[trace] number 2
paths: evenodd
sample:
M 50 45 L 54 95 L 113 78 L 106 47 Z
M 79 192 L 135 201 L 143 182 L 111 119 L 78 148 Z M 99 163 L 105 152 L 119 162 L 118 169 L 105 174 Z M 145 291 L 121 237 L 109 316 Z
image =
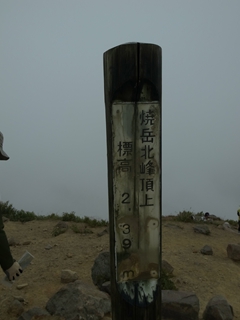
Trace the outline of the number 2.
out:
M 128 204 L 131 202 L 126 200 L 128 200 L 130 196 L 129 193 L 123 193 L 122 196 L 123 197 L 125 198 L 122 200 L 123 205 L 124 204 Z

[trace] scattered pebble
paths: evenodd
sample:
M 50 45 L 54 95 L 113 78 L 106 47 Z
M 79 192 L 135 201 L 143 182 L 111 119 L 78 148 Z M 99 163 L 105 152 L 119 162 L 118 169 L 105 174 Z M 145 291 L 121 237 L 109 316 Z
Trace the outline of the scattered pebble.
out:
M 26 245 L 32 244 L 31 243 L 31 241 L 26 241 L 21 244 Z
M 28 286 L 28 283 L 23 283 L 25 284 L 17 285 L 17 289 L 20 290 Z

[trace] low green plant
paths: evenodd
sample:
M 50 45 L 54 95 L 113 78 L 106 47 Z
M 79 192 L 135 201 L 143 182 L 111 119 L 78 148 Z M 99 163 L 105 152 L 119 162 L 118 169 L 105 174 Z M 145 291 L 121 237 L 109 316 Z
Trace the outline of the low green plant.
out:
M 25 222 L 35 220 L 36 218 L 36 216 L 34 212 L 32 212 L 21 210 L 17 210 L 15 217 L 11 220 Z
M 5 202 L 0 202 L 0 211 L 2 215 L 11 220 L 16 216 L 17 210 L 11 205 L 13 204 L 9 204 L 9 201 Z
M 161 290 L 178 290 L 178 289 L 175 285 L 173 281 L 171 280 L 169 275 L 167 275 L 163 270 L 161 273 L 160 283 L 161 287 Z
M 56 237 L 57 236 L 66 232 L 68 230 L 64 228 L 54 227 L 52 232 L 52 236 Z
M 0 202 L 0 210 L 1 214 L 7 218 L 12 221 L 18 221 L 25 222 L 35 220 L 37 216 L 36 216 L 34 212 L 31 212 L 22 210 L 18 210 L 13 207 L 11 203 L 10 205 L 8 200 L 7 202 Z
M 76 212 L 72 212 L 70 213 L 64 212 L 62 215 L 62 220 L 65 221 L 69 221 L 80 222 L 81 218 L 80 220 L 80 217 L 76 216 L 75 213 Z
M 190 211 L 184 211 L 186 210 L 179 212 L 177 216 L 175 218 L 176 221 L 187 222 L 191 222 L 193 221 L 192 216 L 193 218 L 194 213 Z
M 71 227 L 70 227 L 73 231 L 73 232 L 81 234 L 89 234 L 94 232 L 90 229 L 88 228 L 80 228 L 79 226 L 75 225 L 71 225 Z
M 87 224 L 90 227 L 95 228 L 93 227 L 98 227 L 107 226 L 108 222 L 102 219 L 103 220 L 98 220 L 93 218 L 76 216 L 75 212 L 69 212 L 71 213 L 63 212 L 61 217 L 57 214 L 53 213 L 49 215 L 46 216 L 42 215 L 37 215 L 33 212 L 26 211 L 22 210 L 18 210 L 14 208 L 12 204 L 9 203 L 9 201 L 5 202 L 0 202 L 0 210 L 1 214 L 7 218 L 12 221 L 18 221 L 25 222 L 35 220 L 56 220 L 69 221 L 83 223 Z
M 102 219 L 101 220 L 93 219 L 95 218 L 90 218 L 85 216 L 82 221 L 83 222 L 87 224 L 88 226 L 93 228 L 95 227 L 99 227 L 108 226 L 108 222 L 107 221 Z
M 199 222 L 203 221 L 202 218 L 203 216 L 204 218 L 204 213 L 202 211 L 197 213 L 192 212 L 194 211 L 188 210 L 182 210 L 184 211 L 180 211 L 174 219 L 175 221 L 186 222 Z
M 108 222 L 104 220 L 103 219 L 99 220 L 85 216 L 83 218 L 75 215 L 75 212 L 70 212 L 72 213 L 63 213 L 62 218 L 63 221 L 69 221 L 83 223 L 87 224 L 90 227 L 95 228 L 93 227 L 98 227 L 107 226 L 108 224 Z

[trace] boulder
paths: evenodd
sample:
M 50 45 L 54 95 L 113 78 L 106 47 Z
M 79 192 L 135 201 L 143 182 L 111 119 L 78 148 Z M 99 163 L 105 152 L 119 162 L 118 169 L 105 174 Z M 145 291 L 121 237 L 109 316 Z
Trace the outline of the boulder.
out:
M 103 318 L 105 314 L 109 313 L 111 309 L 111 304 L 109 296 L 105 293 L 100 291 L 90 284 L 78 280 L 73 283 L 68 284 L 63 287 L 57 292 L 51 298 L 47 303 L 46 308 L 48 312 L 52 315 L 62 316 L 66 320 L 73 320 L 77 319 L 88 320 L 99 320 Z
M 209 301 L 203 314 L 203 319 L 206 320 L 232 320 L 234 317 L 232 306 L 228 304 L 227 300 L 222 296 L 218 295 L 216 296 L 215 296 Z
M 201 249 L 201 253 L 205 255 L 213 255 L 213 251 L 211 247 L 207 245 L 206 245 Z
M 240 245 L 232 244 L 228 244 L 227 248 L 227 252 L 228 258 L 229 258 L 235 261 L 240 261 Z
M 236 230 L 232 229 L 231 225 L 227 222 L 225 222 L 221 225 L 219 226 L 224 230 L 229 231 L 235 233 L 236 233 Z
M 231 224 L 230 226 L 229 222 L 224 222 L 222 225 L 223 230 L 230 229 L 231 229 Z
M 208 235 L 210 234 L 210 230 L 209 230 L 208 226 L 202 226 L 198 225 L 200 226 L 194 226 L 194 228 L 193 226 L 194 232 L 203 234 Z
M 162 316 L 167 319 L 175 320 L 194 320 L 198 319 L 199 309 L 200 309 L 199 304 L 199 300 L 197 296 L 193 293 L 192 292 L 188 292 L 169 290 L 162 290 Z
M 110 253 L 108 252 L 101 252 L 95 260 L 91 270 L 91 274 L 94 285 L 96 285 L 101 291 L 102 284 L 108 281 L 110 281 Z

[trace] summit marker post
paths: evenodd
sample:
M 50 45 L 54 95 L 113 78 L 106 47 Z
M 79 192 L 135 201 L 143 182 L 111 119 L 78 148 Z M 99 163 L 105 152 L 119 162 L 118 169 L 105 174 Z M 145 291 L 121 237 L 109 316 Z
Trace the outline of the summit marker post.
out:
M 161 129 L 161 89 L 162 85 L 161 70 L 161 48 L 155 44 L 135 43 L 128 43 L 112 48 L 104 53 L 104 83 L 106 114 L 108 166 L 109 217 L 110 231 L 110 258 L 111 280 L 112 320 L 161 320 L 161 289 L 160 285 L 161 263 Z

